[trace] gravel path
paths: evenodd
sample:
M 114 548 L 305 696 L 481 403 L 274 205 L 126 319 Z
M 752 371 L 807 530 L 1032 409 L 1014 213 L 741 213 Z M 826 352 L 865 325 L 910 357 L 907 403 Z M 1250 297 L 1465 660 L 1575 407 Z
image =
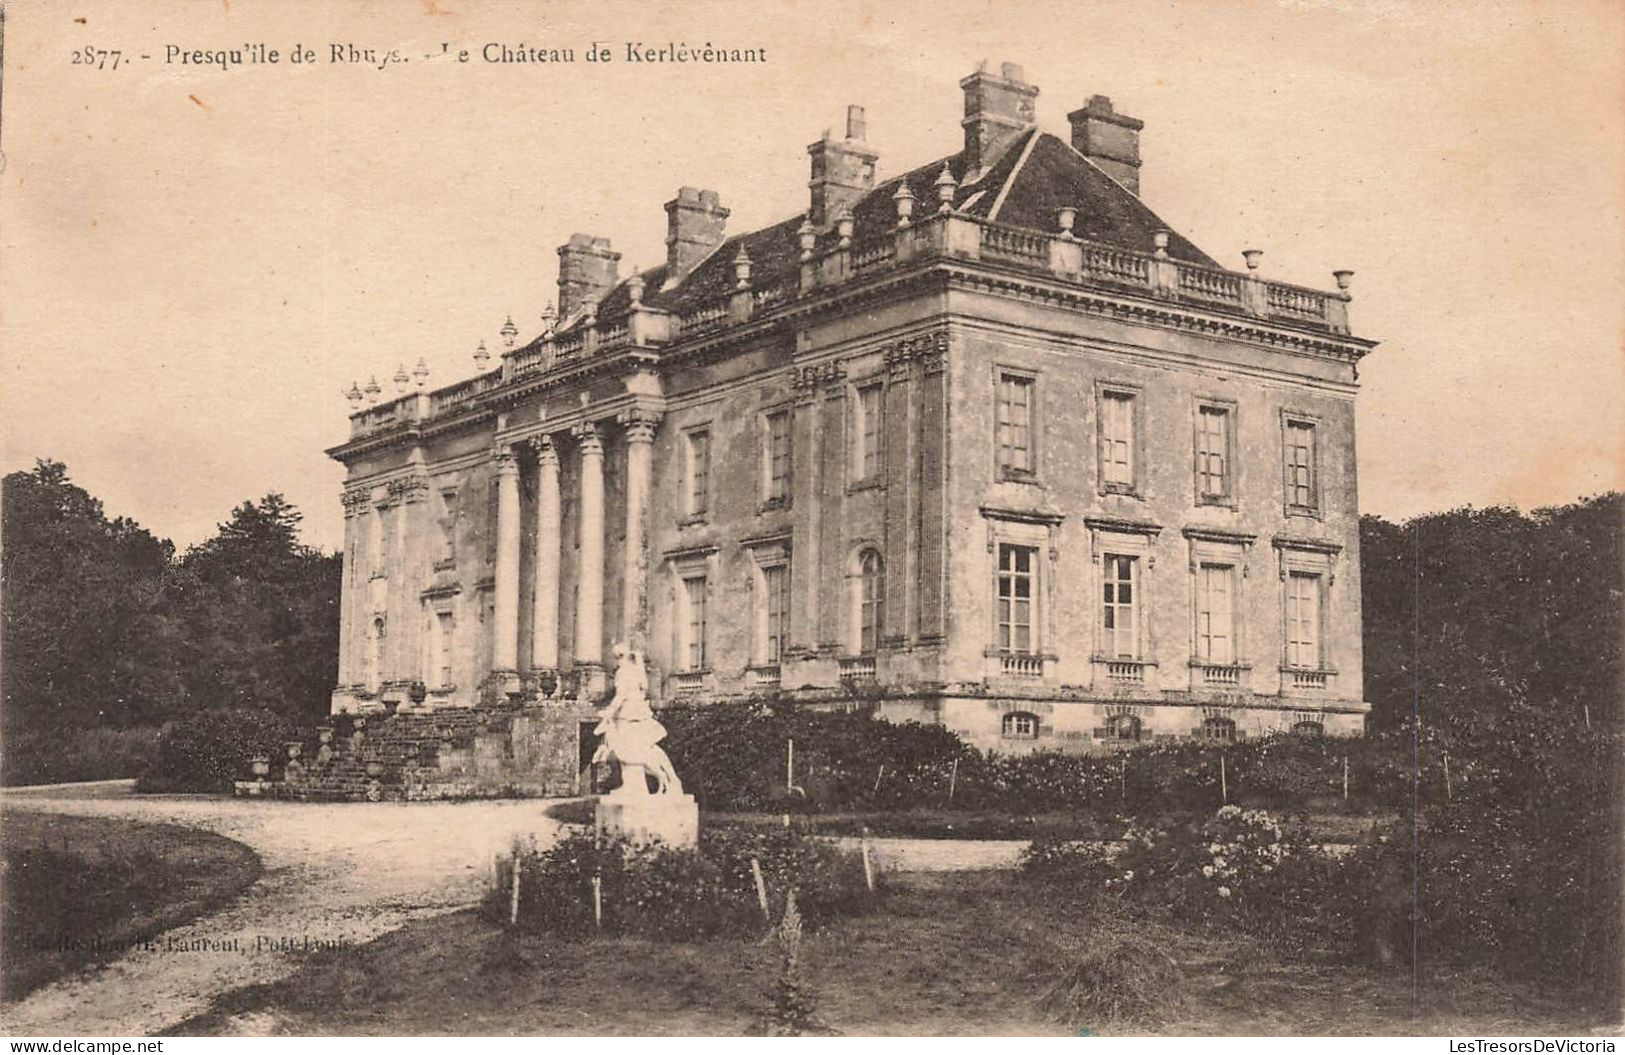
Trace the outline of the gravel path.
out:
M 70 975 L 0 1009 L 0 1027 L 11 1036 L 60 1036 L 149 1035 L 204 1010 L 215 995 L 243 985 L 273 981 L 293 971 L 305 943 L 363 943 L 412 920 L 467 905 L 480 897 L 494 860 L 517 836 L 551 841 L 561 825 L 543 815 L 544 802 L 522 800 L 452 803 L 304 804 L 189 796 L 135 796 L 129 781 L 3 791 L 0 808 L 171 823 L 209 830 L 247 844 L 259 854 L 266 870 L 261 878 L 225 909 L 160 935 L 153 950 L 133 950 L 117 960 Z

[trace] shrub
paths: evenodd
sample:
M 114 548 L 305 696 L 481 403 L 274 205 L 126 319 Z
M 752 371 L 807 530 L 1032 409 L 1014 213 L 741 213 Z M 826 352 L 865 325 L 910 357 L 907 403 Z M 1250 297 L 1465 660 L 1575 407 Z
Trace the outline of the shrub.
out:
M 1122 1027 L 1159 1021 L 1179 998 L 1183 973 L 1176 962 L 1158 946 L 1159 936 L 1145 931 L 1141 925 L 1119 926 L 1107 924 L 1094 930 L 1082 949 L 1062 971 L 1040 1003 L 1045 1011 L 1075 1025 L 1086 1025 L 1092 1030 L 1111 1025 Z
M 8 785 L 40 784 L 130 778 L 139 776 L 150 768 L 157 749 L 159 729 L 151 727 L 133 727 L 124 729 L 98 728 L 39 731 L 11 731 L 4 737 L 3 782 Z
M 286 742 L 300 737 L 300 731 L 289 718 L 267 710 L 206 710 L 166 725 L 157 738 L 155 757 L 138 782 L 137 790 L 145 792 L 197 791 L 202 792 L 231 791 L 233 781 L 247 777 L 253 757 L 261 754 L 280 759 Z
M 822 840 L 785 832 L 704 832 L 697 848 L 676 848 L 655 844 L 641 847 L 616 839 L 595 840 L 591 834 L 572 834 L 543 851 L 516 849 L 520 856 L 520 929 L 536 932 L 578 934 L 593 932 L 676 940 L 759 931 L 765 926 L 751 861 L 759 862 L 770 905 L 794 891 L 802 918 L 813 928 L 867 910 L 874 899 L 867 889 L 860 858 Z M 488 920 L 507 922 L 511 906 L 512 868 L 505 869 L 483 904 Z M 594 921 L 593 892 L 595 878 L 601 900 L 602 927 Z

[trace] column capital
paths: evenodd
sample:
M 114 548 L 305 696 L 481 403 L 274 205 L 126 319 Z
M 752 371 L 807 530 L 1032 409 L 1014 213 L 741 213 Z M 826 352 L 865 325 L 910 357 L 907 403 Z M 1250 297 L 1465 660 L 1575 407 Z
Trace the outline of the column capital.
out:
M 643 443 L 652 443 L 657 428 L 664 415 L 659 411 L 642 407 L 633 407 L 618 413 L 616 421 L 625 431 L 628 442 Z
M 532 458 L 538 467 L 557 466 L 559 461 L 558 453 L 551 436 L 546 433 L 533 438 L 530 442 L 529 447 Z
M 497 475 L 518 474 L 519 468 L 513 446 L 509 444 L 500 444 L 492 448 L 492 457 Z
M 346 489 L 343 493 L 341 500 L 346 518 L 352 517 L 364 514 L 370 505 L 370 488 L 365 486 Z
M 604 451 L 600 427 L 594 422 L 588 421 L 579 424 L 572 428 L 571 432 L 580 447 L 583 454 L 602 455 Z

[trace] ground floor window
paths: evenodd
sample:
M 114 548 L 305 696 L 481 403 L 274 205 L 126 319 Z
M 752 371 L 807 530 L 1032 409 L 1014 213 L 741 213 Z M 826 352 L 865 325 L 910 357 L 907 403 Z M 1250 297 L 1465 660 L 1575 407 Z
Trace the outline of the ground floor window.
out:
M 1106 726 L 1107 739 L 1137 741 L 1142 737 L 1142 723 L 1139 717 L 1132 715 L 1115 715 L 1108 718 Z
M 1039 723 L 1036 715 L 1026 712 L 1013 712 L 1004 715 L 1002 722 L 1002 735 L 1007 738 L 1016 739 L 1037 739 Z
M 1200 734 L 1202 739 L 1220 742 L 1234 742 L 1236 738 L 1236 724 L 1232 719 L 1220 717 L 1209 717 L 1203 721 Z

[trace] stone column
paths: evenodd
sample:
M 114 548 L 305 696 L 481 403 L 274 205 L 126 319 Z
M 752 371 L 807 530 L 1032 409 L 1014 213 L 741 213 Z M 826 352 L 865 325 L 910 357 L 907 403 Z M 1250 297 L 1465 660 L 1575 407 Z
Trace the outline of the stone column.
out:
M 497 525 L 494 578 L 494 628 L 492 662 L 492 673 L 513 673 L 517 669 L 518 596 L 520 551 L 519 468 L 511 447 L 501 445 L 495 453 L 495 472 L 498 486 Z
M 533 447 L 537 470 L 537 515 L 532 648 L 532 668 L 538 670 L 558 668 L 561 513 L 558 455 L 550 437 L 542 436 Z
M 345 526 L 340 606 L 340 634 L 338 684 L 334 702 L 341 694 L 348 702 L 350 689 L 362 680 L 364 670 L 357 641 L 366 639 L 362 623 L 362 600 L 365 590 L 365 580 L 361 572 L 365 534 L 368 523 L 364 518 L 370 499 L 367 489 L 347 489 L 343 495 Z
M 626 518 L 622 616 L 621 639 L 640 651 L 646 650 L 648 574 L 647 529 L 649 499 L 652 482 L 652 446 L 660 415 L 647 410 L 633 409 L 623 413 L 619 419 L 625 431 L 627 465 L 625 511 Z
M 602 652 L 604 543 L 604 503 L 603 446 L 598 427 L 587 421 L 573 430 L 580 450 L 580 515 L 577 586 L 576 622 L 574 642 L 576 664 L 596 666 L 601 663 Z

